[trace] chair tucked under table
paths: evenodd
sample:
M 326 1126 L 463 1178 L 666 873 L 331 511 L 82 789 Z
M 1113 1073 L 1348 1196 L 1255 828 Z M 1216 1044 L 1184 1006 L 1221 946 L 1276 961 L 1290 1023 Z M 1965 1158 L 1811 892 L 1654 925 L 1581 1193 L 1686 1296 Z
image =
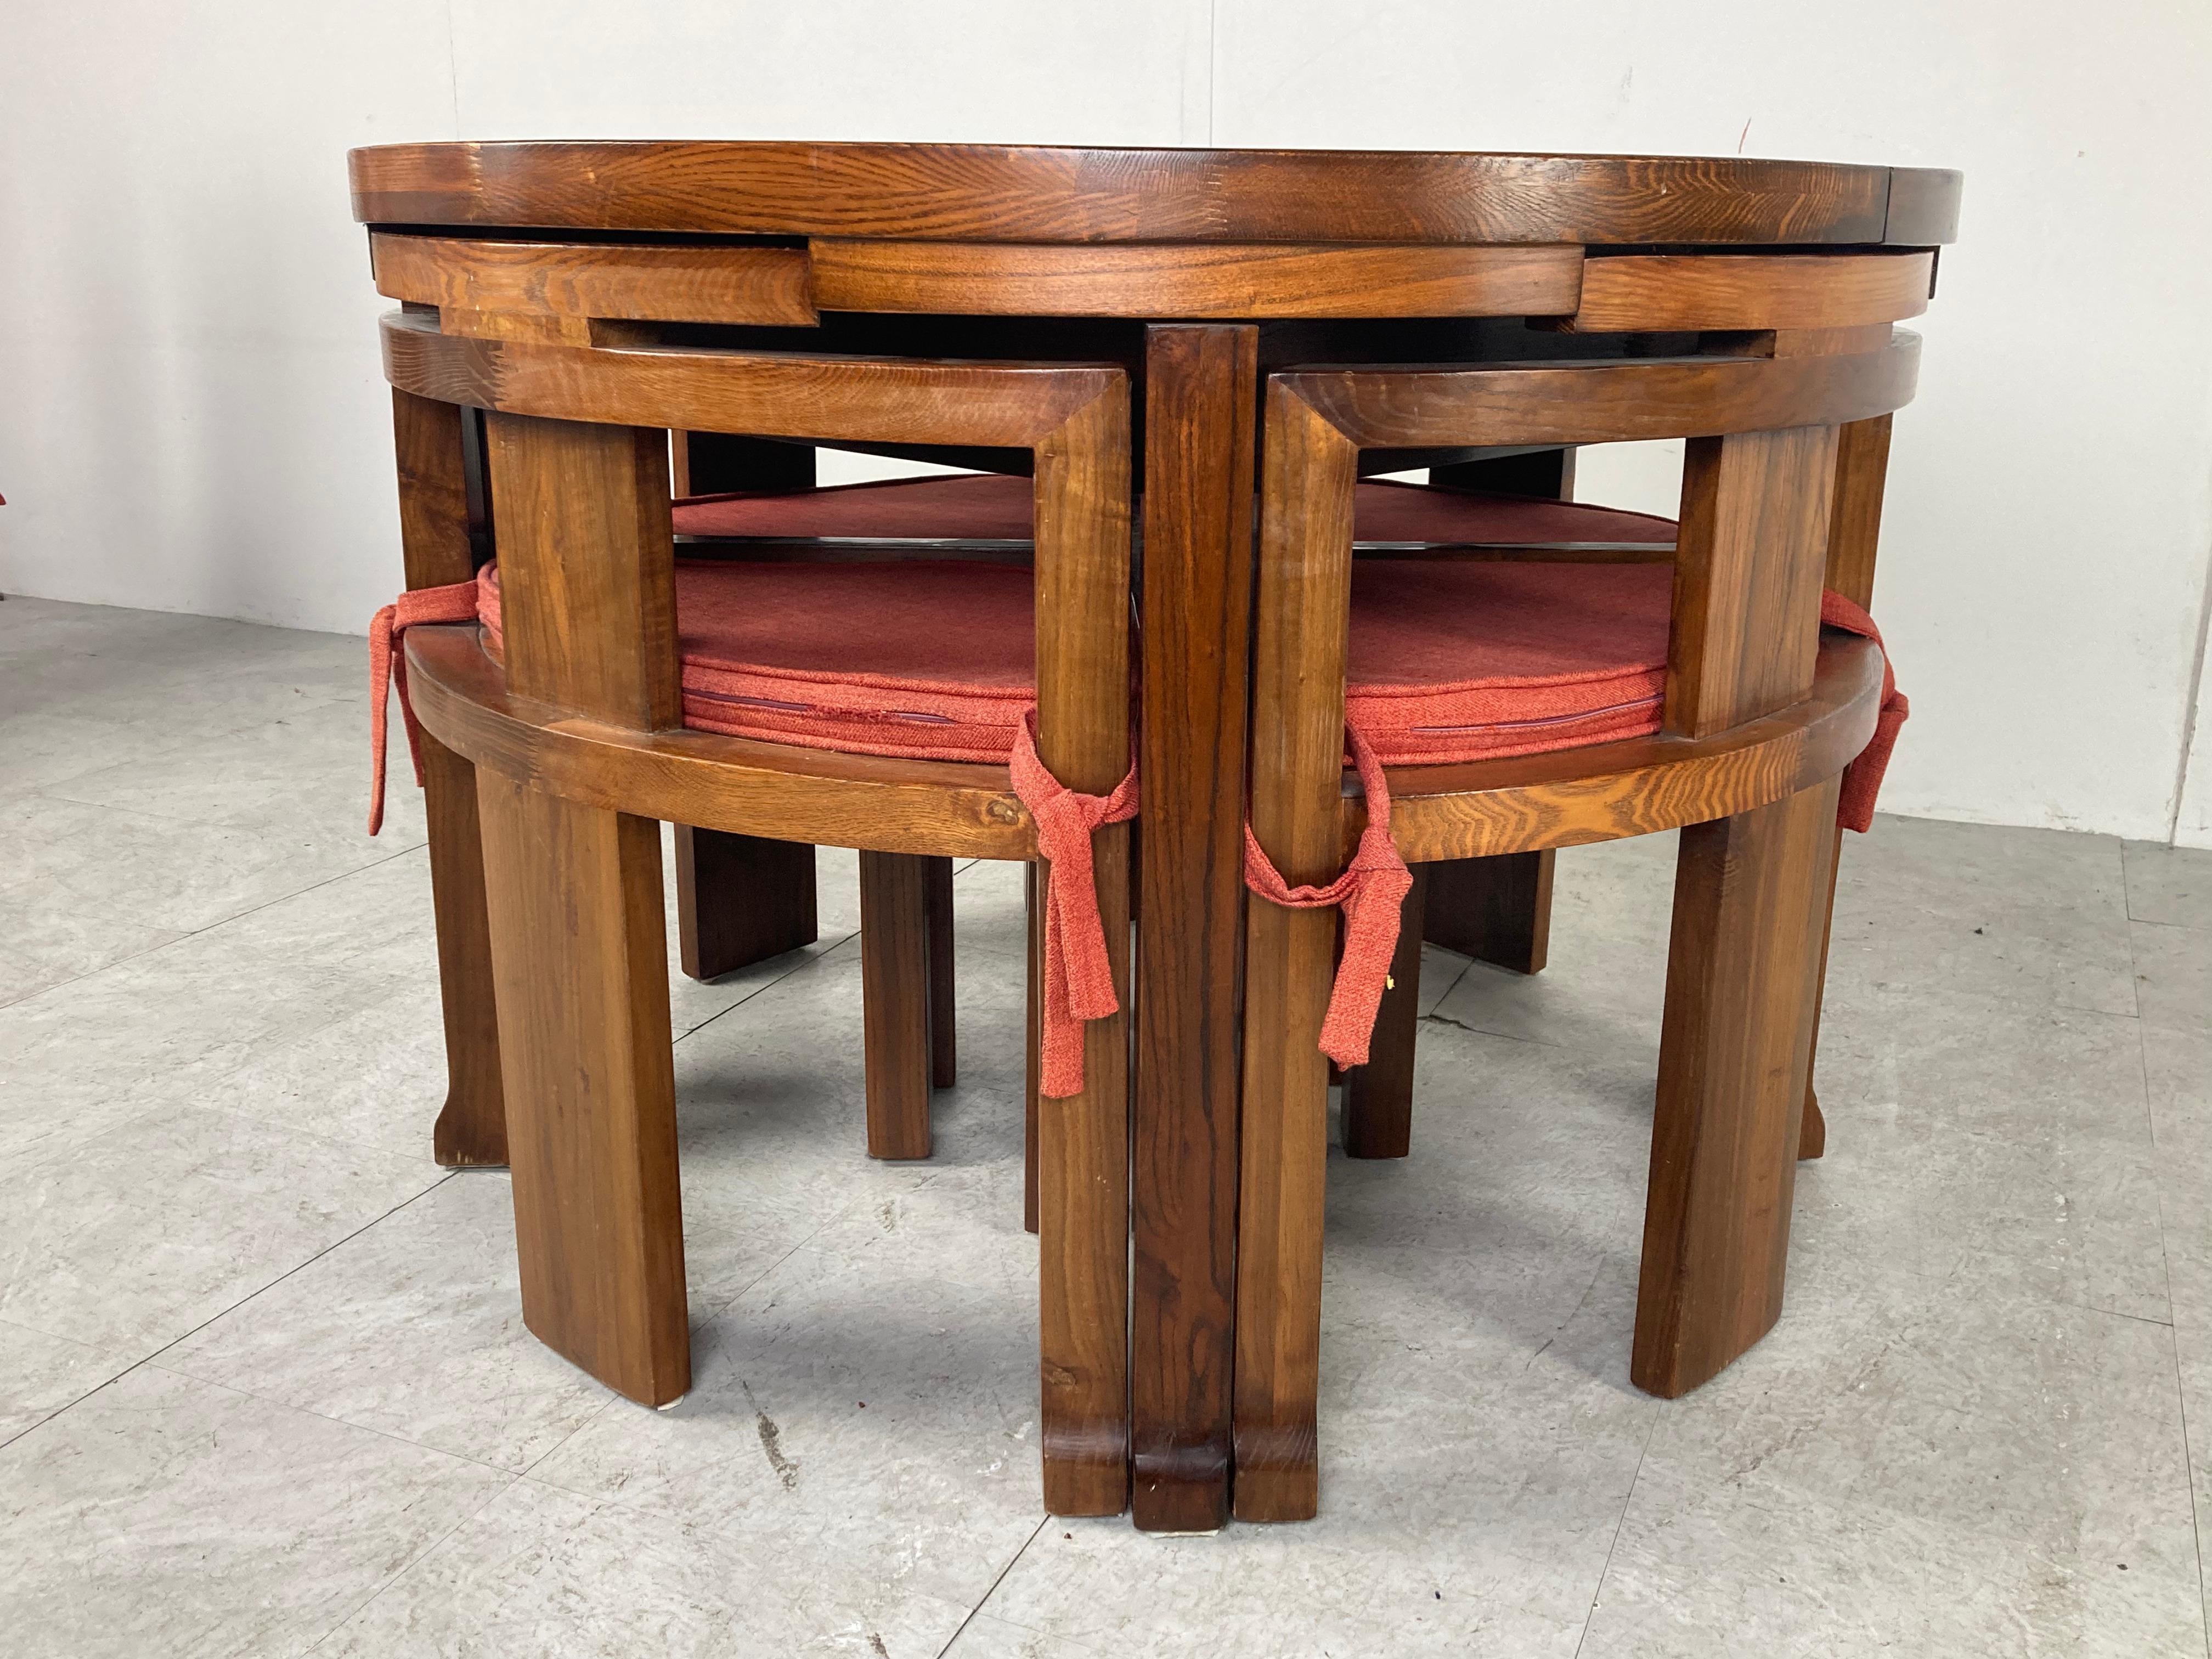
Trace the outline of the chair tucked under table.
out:
M 550 1344 L 634 1399 L 672 1399 L 687 1378 L 656 818 L 684 826 L 687 968 L 787 949 L 811 927 L 796 893 L 817 843 L 909 862 L 872 866 L 871 1071 L 902 1079 L 869 1115 L 876 1151 L 927 1151 L 927 1082 L 953 1060 L 928 994 L 949 931 L 938 859 L 1093 854 L 1091 883 L 1046 878 L 1053 946 L 1033 953 L 1056 1042 L 1036 1105 L 1046 1503 L 1172 1532 L 1315 1514 L 1325 1114 L 1332 1057 L 1346 1070 L 1347 1151 L 1401 1155 L 1410 1103 L 1410 956 L 1423 933 L 1534 969 L 1553 848 L 1681 829 L 1633 1377 L 1662 1395 L 1695 1387 L 1754 1344 L 1782 1310 L 1793 1162 L 1822 1134 L 1810 1080 L 1840 815 L 1861 823 L 1902 708 L 1866 616 L 1892 412 L 1911 395 L 1918 342 L 1892 325 L 1923 310 L 1956 211 L 1953 173 L 1753 160 L 678 143 L 392 145 L 354 153 L 355 212 L 370 228 L 398 422 L 408 586 L 398 650 L 420 722 L 453 1088 L 438 1127 L 441 1158 L 514 1166 L 526 1317 Z M 1039 778 L 990 761 L 849 753 L 825 727 L 763 735 L 711 719 L 714 696 L 806 703 L 699 678 L 714 644 L 683 618 L 668 434 L 692 496 L 788 495 L 799 593 L 854 556 L 892 593 L 902 557 L 1029 564 Z M 1562 515 L 1575 447 L 1658 438 L 1687 441 L 1679 525 L 1370 536 L 1354 515 L 1359 479 L 1420 468 Z M 995 473 L 1004 548 L 842 548 L 799 440 Z M 1580 641 L 1573 675 L 1642 677 L 1619 702 L 1524 707 L 1510 653 Z M 1425 610 L 1495 655 L 1480 687 L 1423 667 Z M 777 558 L 693 501 L 686 557 Z M 913 485 L 911 520 L 881 542 L 964 538 Z M 1518 721 L 1564 722 L 1573 747 L 1475 741 Z M 1456 714 L 1392 726 L 1385 703 L 1435 694 Z M 1467 504 L 1405 491 L 1404 513 L 1468 512 Z M 1530 634 L 1517 645 L 1484 623 L 1518 606 Z M 1098 952 L 1067 952 L 1097 908 Z

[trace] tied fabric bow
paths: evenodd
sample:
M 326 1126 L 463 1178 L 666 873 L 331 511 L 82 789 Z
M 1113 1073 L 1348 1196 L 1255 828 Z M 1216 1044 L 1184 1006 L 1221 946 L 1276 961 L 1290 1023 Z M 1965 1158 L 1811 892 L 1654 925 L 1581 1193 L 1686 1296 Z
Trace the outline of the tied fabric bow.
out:
M 1049 862 L 1045 898 L 1039 1090 L 1043 1097 L 1063 1098 L 1080 1093 L 1084 1086 L 1085 1024 L 1120 1011 L 1095 885 L 1092 835 L 1099 826 L 1131 820 L 1138 811 L 1139 790 L 1134 765 L 1109 796 L 1085 795 L 1068 789 L 1052 775 L 1036 751 L 1033 709 L 1017 731 L 1009 763 L 1013 788 L 1035 821 L 1039 855 Z
M 1265 853 L 1248 823 L 1245 828 L 1244 878 L 1249 890 L 1279 907 L 1306 909 L 1340 907 L 1345 917 L 1344 945 L 1320 1035 L 1319 1048 L 1340 1067 L 1364 1065 L 1368 1060 L 1370 1039 L 1397 942 L 1404 897 L 1413 884 L 1411 872 L 1392 839 L 1389 828 L 1390 802 L 1382 768 L 1365 738 L 1355 729 L 1346 727 L 1346 743 L 1367 799 L 1368 821 L 1350 865 L 1337 880 L 1323 887 L 1290 887 Z
M 1883 688 L 1875 730 L 1864 750 L 1844 769 L 1837 810 L 1838 825 L 1863 834 L 1869 829 L 1881 785 L 1901 727 L 1910 713 L 1909 701 L 1898 690 L 1888 653 L 1878 629 L 1866 611 L 1833 590 L 1823 590 L 1820 620 L 1823 623 L 1869 638 L 1884 652 Z
M 421 732 L 408 698 L 404 654 L 398 650 L 403 631 L 413 625 L 475 622 L 477 618 L 477 584 L 473 580 L 408 592 L 375 614 L 370 631 L 372 792 L 368 829 L 372 837 L 380 832 L 384 816 L 387 743 L 387 706 L 390 687 L 396 680 L 410 752 L 418 787 L 423 781 L 420 748 Z

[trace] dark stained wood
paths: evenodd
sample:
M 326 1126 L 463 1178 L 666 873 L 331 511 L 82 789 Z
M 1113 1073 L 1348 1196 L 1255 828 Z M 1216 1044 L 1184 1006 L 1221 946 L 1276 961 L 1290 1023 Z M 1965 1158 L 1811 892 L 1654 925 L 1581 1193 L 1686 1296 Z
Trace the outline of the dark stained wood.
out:
M 772 325 L 811 325 L 818 319 L 808 297 L 809 259 L 804 249 L 558 243 L 378 234 L 371 236 L 372 263 L 378 291 L 390 298 L 432 306 L 485 312 L 541 313 L 578 319 L 605 319 Z
M 1290 909 L 1255 899 L 1247 908 L 1235 1391 L 1235 1512 L 1241 1520 L 1288 1521 L 1313 1516 L 1318 1502 L 1316 1406 L 1328 1062 L 1317 1046 L 1330 994 L 1340 915 L 1333 909 Z M 1340 874 L 1346 672 L 1356 465 L 1352 446 L 1277 377 L 1267 383 L 1253 662 L 1253 729 L 1249 817 L 1254 835 L 1289 885 L 1325 884 Z
M 863 851 L 860 860 L 865 1043 L 866 1142 L 869 1157 L 883 1159 L 922 1159 L 931 1156 L 930 1096 L 932 1081 L 928 860 L 914 855 Z
M 1413 865 L 1413 883 L 1401 905 L 1401 929 L 1391 967 L 1389 982 L 1379 1008 L 1367 1064 L 1345 1072 L 1341 1100 L 1341 1137 L 1346 1157 L 1370 1159 L 1405 1158 L 1409 1154 L 1416 1027 L 1419 1018 L 1423 915 L 1432 896 L 1432 876 L 1440 870 L 1480 870 L 1498 860 L 1440 865 Z
M 1243 908 L 1241 841 L 1245 770 L 1258 331 L 1249 326 L 1158 325 L 1147 331 L 1142 763 L 1146 831 L 1139 903 L 1145 970 L 1139 982 L 1134 1151 L 1134 1305 L 1147 1311 L 1133 1322 L 1131 1415 L 1135 1521 L 1146 1530 L 1186 1532 L 1218 1528 L 1229 1516 L 1238 1073 L 1236 1037 Z
M 841 846 L 961 857 L 1022 859 L 1035 854 L 1035 830 L 1002 768 L 844 754 L 686 730 L 644 734 L 569 718 L 510 694 L 499 663 L 485 653 L 473 628 L 425 627 L 409 629 L 404 641 L 415 710 L 427 730 L 470 760 L 524 778 L 574 801 L 729 832 Z
M 1853 422 L 1891 412 L 1910 400 L 1917 372 L 1918 337 L 1900 330 L 1882 350 L 1812 358 L 1699 357 L 1554 366 L 1407 370 L 1309 370 L 1289 377 L 1296 389 L 1360 447 L 1422 447 L 1465 444 L 1578 443 L 1680 437 Z
M 1836 445 L 1832 427 L 1802 427 L 1694 440 L 1686 452 L 1665 709 L 1666 730 L 1676 735 L 1699 738 L 1786 707 L 1811 687 L 1818 645 L 1818 613 Z
M 1473 153 L 1073 149 L 872 143 L 666 142 L 400 143 L 354 150 L 348 156 L 356 219 L 386 225 L 467 225 L 1023 242 L 1188 241 L 1544 243 L 1931 244 L 1948 240 L 1959 185 L 1955 173 L 1743 158 L 1512 155 Z
M 581 805 L 481 765 L 477 779 L 526 1324 L 543 1340 L 617 1391 L 648 1404 L 665 1404 L 687 1391 L 690 1374 L 659 825 L 650 818 Z M 658 432 L 494 416 L 489 429 L 491 487 L 498 501 L 508 681 L 551 708 L 642 726 L 674 722 L 676 673 L 665 441 Z
M 1795 1169 L 1811 1046 L 1811 1008 L 1820 953 L 1817 908 L 1829 867 L 1838 788 L 1834 780 L 1751 812 L 1684 830 L 1678 872 L 1632 1378 L 1642 1389 L 1673 1399 L 1712 1377 L 1770 1329 L 1782 1310 Z
M 1042 910 L 1039 884 L 1040 865 L 1033 861 L 1024 866 L 1024 908 L 1027 939 L 1025 1002 L 1025 1057 L 1024 1107 L 1024 1213 L 1025 1231 L 1035 1235 L 1039 1230 L 1038 1203 L 1038 1155 L 1042 994 Z
M 1573 493 L 1576 451 L 1565 447 L 1521 450 L 1510 454 L 1433 466 L 1430 470 L 1431 484 L 1457 489 L 1571 500 Z
M 425 732 L 422 747 L 428 847 L 449 1086 L 433 1133 L 434 1157 L 446 1167 L 496 1167 L 508 1161 L 475 776 L 470 763 Z M 405 582 L 411 590 L 466 581 L 474 566 L 463 410 L 395 390 L 392 394 Z
M 1572 328 L 1589 332 L 1728 330 L 1827 330 L 1899 321 L 1923 313 L 1929 297 L 1934 257 L 1930 252 L 1893 254 L 1765 255 L 1648 254 L 1589 260 Z
M 1420 866 L 1428 872 L 1425 938 L 1446 948 L 1524 975 L 1540 973 L 1546 966 L 1555 851 L 1549 848 L 1478 860 L 1453 860 Z
M 1764 805 L 1834 776 L 1863 748 L 1875 730 L 1881 697 L 1882 659 L 1871 641 L 1831 633 L 1821 641 L 1811 694 L 1775 715 L 1753 720 L 1707 738 L 1689 740 L 1663 735 L 1550 753 L 1459 764 L 1389 769 L 1393 836 L 1404 855 L 1414 862 L 1480 858 L 1592 842 L 1678 828 Z M 1344 845 L 1347 856 L 1365 823 L 1364 800 L 1349 792 L 1344 802 Z
M 927 961 L 927 991 L 930 1023 L 930 1081 L 933 1089 L 952 1088 L 957 1082 L 956 976 L 952 860 L 933 856 L 926 860 L 928 938 Z
M 673 492 L 678 496 L 752 490 L 793 491 L 811 488 L 817 483 L 817 452 L 808 445 L 717 433 L 678 431 L 671 434 Z
M 1893 422 L 1887 416 L 1840 428 L 1829 523 L 1825 585 L 1866 610 L 1871 608 L 1879 532 Z M 1837 830 L 1820 921 L 1821 951 L 1814 1012 L 1812 1046 L 1816 1065 L 1836 887 L 1844 836 Z M 1825 1153 L 1827 1130 L 1817 1098 L 1814 1079 L 1809 1069 L 1799 1150 L 1801 1159 L 1818 1158 Z
M 913 361 L 852 362 L 796 355 L 744 354 L 724 349 L 626 346 L 578 347 L 510 339 L 479 339 L 441 333 L 416 314 L 401 313 L 381 319 L 386 379 L 393 385 L 429 398 L 542 417 L 827 440 L 1031 447 L 1073 412 L 1121 380 L 1115 368 L 1058 365 L 1014 366 Z
M 1092 835 L 1095 889 L 1119 1011 L 1084 1026 L 1084 1088 L 1074 1096 L 1038 1103 L 1037 1145 L 1043 1491 L 1047 1510 L 1060 1516 L 1119 1514 L 1130 1504 L 1129 1254 L 1131 1186 L 1129 825 L 1103 826 Z M 1109 795 L 1130 767 L 1131 411 L 1127 383 L 1119 374 L 1036 445 L 1034 511 L 1038 757 L 1056 780 L 1081 794 Z M 1039 881 L 1056 878 L 1048 864 Z
M 816 942 L 819 936 L 816 897 L 815 848 L 810 844 L 725 833 L 678 823 L 675 827 L 674 860 L 679 874 L 678 921 L 680 963 L 687 976 L 705 981 Z
M 817 306 L 838 311 L 1176 318 L 1511 316 L 1571 313 L 1579 297 L 1583 252 L 1577 246 L 1311 246 L 1277 244 L 1163 243 L 1092 246 L 1036 244 L 820 240 L 813 244 L 813 296 Z

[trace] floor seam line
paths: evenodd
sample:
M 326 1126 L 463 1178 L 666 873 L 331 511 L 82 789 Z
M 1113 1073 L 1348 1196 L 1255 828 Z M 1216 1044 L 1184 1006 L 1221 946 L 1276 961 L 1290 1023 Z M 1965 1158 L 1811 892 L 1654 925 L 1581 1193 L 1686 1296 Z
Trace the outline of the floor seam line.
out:
M 1602 1594 L 1633 1499 L 1638 1484 L 1660 1419 L 1660 1412 L 1655 1407 L 1639 1454 L 1638 1462 L 1625 1498 L 1613 1538 L 1609 1542 L 1607 1553 L 1594 1588 L 1591 1603 L 1572 1659 L 1579 1659 L 1601 1601 Z
M 937 1659 L 944 1659 L 996 1591 L 1006 1577 L 1054 1518 L 1048 1512 L 996 1576 L 938 1654 Z

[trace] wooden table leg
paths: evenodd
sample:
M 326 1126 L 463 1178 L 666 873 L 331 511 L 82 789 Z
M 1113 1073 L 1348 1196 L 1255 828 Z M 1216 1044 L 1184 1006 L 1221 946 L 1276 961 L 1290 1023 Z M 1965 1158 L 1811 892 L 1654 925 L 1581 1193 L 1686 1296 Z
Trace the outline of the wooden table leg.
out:
M 420 739 L 449 1089 L 434 1129 L 434 1153 L 441 1165 L 504 1166 L 508 1158 L 474 767 L 424 732 Z M 392 392 L 403 544 L 407 584 L 410 590 L 467 581 L 474 572 L 466 447 L 472 436 L 461 409 L 396 390 Z
M 653 821 L 574 804 L 483 767 L 477 777 L 526 1324 L 542 1340 L 619 1393 L 661 1405 L 686 1392 L 690 1374 L 659 825 Z M 680 723 L 665 441 L 657 432 L 495 414 L 487 418 L 491 482 L 499 505 L 507 679 L 514 693 L 632 729 L 667 730 Z
M 1158 325 L 1146 331 L 1141 746 L 1146 828 L 1139 901 L 1145 969 L 1139 982 L 1133 1182 L 1134 1225 L 1131 1406 L 1135 1524 L 1148 1531 L 1194 1532 L 1219 1528 L 1229 1516 L 1238 1085 L 1237 1010 L 1244 895 L 1241 854 L 1247 717 L 1258 331 L 1249 325 Z
M 869 1156 L 884 1159 L 924 1159 L 931 1155 L 932 1013 L 930 974 L 929 859 L 916 855 L 863 851 L 860 854 L 866 1139 Z
M 1408 1155 L 1417 1030 L 1419 1020 L 1423 914 L 1431 865 L 1412 865 L 1413 883 L 1401 905 L 1401 928 L 1387 988 L 1379 1008 L 1368 1064 L 1346 1071 L 1341 1099 L 1343 1145 L 1346 1157 L 1371 1159 L 1402 1158 Z

